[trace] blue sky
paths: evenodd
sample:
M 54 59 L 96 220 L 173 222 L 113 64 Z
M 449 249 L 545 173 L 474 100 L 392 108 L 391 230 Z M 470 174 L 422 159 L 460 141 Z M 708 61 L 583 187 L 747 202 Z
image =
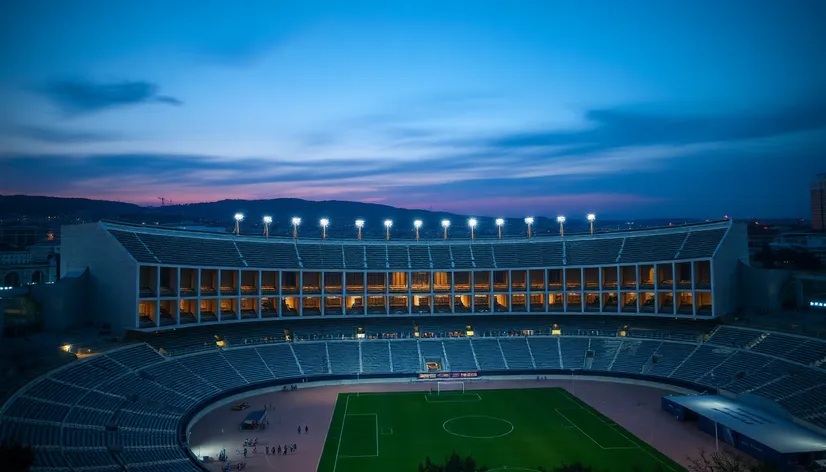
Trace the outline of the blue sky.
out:
M 0 7 L 0 192 L 92 197 L 155 204 L 157 195 L 179 203 L 236 198 L 296 198 L 354 200 L 494 216 L 581 214 L 592 212 L 609 217 L 805 216 L 808 212 L 808 186 L 815 173 L 826 171 L 826 65 L 821 56 L 826 39 L 826 3 L 818 1 L 690 1 L 594 0 L 529 2 L 439 1 L 166 2 L 13 0 Z

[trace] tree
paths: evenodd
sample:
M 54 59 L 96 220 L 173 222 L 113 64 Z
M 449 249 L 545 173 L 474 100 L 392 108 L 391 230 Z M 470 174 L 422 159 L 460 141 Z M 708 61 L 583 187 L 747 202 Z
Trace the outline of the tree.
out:
M 34 450 L 28 445 L 24 446 L 18 442 L 0 444 L 0 462 L 3 466 L 3 470 L 9 472 L 28 472 L 31 466 L 34 464 L 35 456 Z
M 489 468 L 478 466 L 475 460 L 471 455 L 463 458 L 455 452 L 445 460 L 443 464 L 438 464 L 433 462 L 430 457 L 426 457 L 425 462 L 418 465 L 418 472 L 486 472 Z
M 691 472 L 776 472 L 780 470 L 773 463 L 763 462 L 748 458 L 742 455 L 727 449 L 723 449 L 709 454 L 702 449 L 698 458 L 689 458 L 688 470 Z

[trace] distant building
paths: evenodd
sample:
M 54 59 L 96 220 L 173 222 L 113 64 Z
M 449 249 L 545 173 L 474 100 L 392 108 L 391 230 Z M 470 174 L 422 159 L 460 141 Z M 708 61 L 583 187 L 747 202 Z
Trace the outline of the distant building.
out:
M 812 183 L 811 190 L 812 229 L 815 231 L 826 231 L 826 173 L 817 174 L 817 181 Z
M 25 248 L 20 248 L 7 243 L 0 242 L 0 288 L 13 288 L 39 284 L 52 283 L 56 281 L 60 247 L 58 241 L 42 241 Z

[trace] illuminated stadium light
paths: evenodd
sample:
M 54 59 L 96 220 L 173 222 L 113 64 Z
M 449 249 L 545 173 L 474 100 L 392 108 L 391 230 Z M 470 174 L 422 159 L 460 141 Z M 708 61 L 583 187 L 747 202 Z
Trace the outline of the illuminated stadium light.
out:
M 593 235 L 594 233 L 594 222 L 597 216 L 593 213 L 591 213 L 587 215 L 587 220 L 589 221 L 590 225 L 590 234 Z
M 558 224 L 559 222 L 560 232 L 560 236 L 564 236 L 564 224 L 566 220 L 566 217 L 562 216 L 558 216 L 557 219 Z
M 268 238 L 269 234 L 269 225 L 272 223 L 273 219 L 271 216 L 265 216 L 263 217 L 264 227 L 264 232 L 265 238 Z
M 364 226 L 365 222 L 363 219 L 357 219 L 355 222 L 358 232 L 358 240 L 362 240 L 362 230 Z
M 474 218 L 470 218 L 468 221 L 468 226 L 470 227 L 471 233 L 471 240 L 475 240 L 475 229 L 478 224 L 478 220 Z
M 384 221 L 384 225 L 386 229 L 386 240 L 390 240 L 390 230 L 393 224 L 392 220 L 388 219 Z
M 506 221 L 502 218 L 497 218 L 495 221 L 496 224 L 498 229 L 498 239 L 502 239 L 502 227 Z
M 321 218 L 323 219 L 320 219 L 320 225 L 322 228 L 322 239 L 326 239 L 326 230 L 329 224 L 329 219 L 325 218 Z
M 415 220 L 413 224 L 414 224 L 416 240 L 418 241 L 419 239 L 419 230 L 422 226 L 423 224 L 422 220 Z
M 297 240 L 298 232 L 298 227 L 301 223 L 301 218 L 299 217 L 294 217 L 291 219 L 291 223 L 293 227 L 293 238 Z
M 234 232 L 236 236 L 240 234 L 240 222 L 244 219 L 244 215 L 241 213 L 236 213 L 234 216 L 235 223 L 235 227 Z
M 533 217 L 526 217 L 524 220 L 527 226 L 527 234 L 528 238 L 532 237 L 532 226 L 534 222 L 535 221 Z
M 448 238 L 448 229 L 450 226 L 450 221 L 446 219 L 445 219 L 441 221 L 441 226 L 443 227 L 444 233 L 444 239 L 447 240 Z

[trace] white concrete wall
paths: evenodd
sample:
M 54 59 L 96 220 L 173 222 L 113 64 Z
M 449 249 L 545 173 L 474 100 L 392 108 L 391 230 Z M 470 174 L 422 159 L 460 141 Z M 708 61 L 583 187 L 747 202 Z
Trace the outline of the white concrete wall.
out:
M 89 294 L 89 307 L 82 315 L 83 321 L 106 322 L 111 324 L 114 332 L 119 333 L 128 328 L 137 328 L 137 264 L 128 252 L 117 242 L 115 238 L 98 223 L 63 226 L 61 240 L 61 276 L 73 271 L 81 271 L 88 268 Z
M 740 302 L 738 278 L 738 266 L 740 262 L 748 264 L 749 259 L 748 248 L 748 237 L 746 223 L 733 223 L 720 245 L 712 261 L 713 293 L 713 307 L 715 316 L 724 316 L 733 314 L 740 308 Z

